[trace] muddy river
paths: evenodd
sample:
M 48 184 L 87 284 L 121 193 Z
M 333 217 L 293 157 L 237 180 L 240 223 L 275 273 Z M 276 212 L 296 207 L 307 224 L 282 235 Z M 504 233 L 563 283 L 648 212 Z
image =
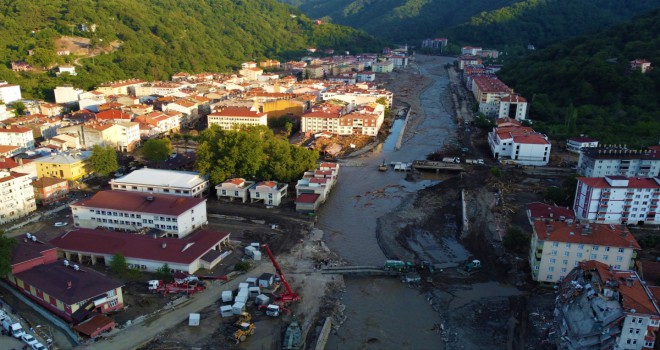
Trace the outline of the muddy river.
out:
M 405 173 L 390 170 L 384 173 L 376 170 L 381 162 L 411 162 L 417 159 L 425 159 L 426 155 L 440 149 L 454 132 L 457 125 L 441 104 L 440 97 L 448 87 L 448 76 L 442 66 L 453 59 L 442 57 L 433 57 L 429 62 L 419 66 L 420 73 L 432 77 L 435 81 L 421 94 L 421 106 L 425 114 L 423 121 L 417 125 L 412 137 L 404 140 L 399 151 L 395 147 L 402 121 L 396 121 L 391 134 L 384 144 L 373 151 L 351 160 L 340 171 L 340 180 L 320 212 L 317 227 L 325 231 L 325 239 L 329 247 L 352 264 L 367 265 L 382 265 L 385 259 L 376 239 L 376 219 L 393 211 L 401 203 L 402 199 L 427 186 L 434 184 L 434 179 L 411 182 L 405 181 Z M 347 319 L 336 335 L 331 335 L 327 349 L 438 349 L 442 348 L 440 335 L 432 328 L 442 320 L 429 306 L 425 296 L 394 279 L 380 278 L 347 278 L 347 291 L 344 296 Z

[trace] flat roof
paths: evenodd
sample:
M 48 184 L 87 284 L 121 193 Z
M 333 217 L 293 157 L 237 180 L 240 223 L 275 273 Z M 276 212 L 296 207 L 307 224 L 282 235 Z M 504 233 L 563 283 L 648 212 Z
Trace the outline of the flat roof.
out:
M 15 277 L 59 300 L 68 305 L 70 305 L 103 295 L 107 292 L 123 286 L 123 283 L 114 280 L 94 270 L 83 267 L 79 267 L 78 271 L 74 270 L 71 266 L 65 266 L 61 260 L 53 263 L 36 266 L 26 271 L 15 274 Z
M 161 187 L 192 188 L 209 181 L 197 172 L 181 171 L 146 168 L 141 168 L 143 169 L 138 169 L 122 177 L 110 181 L 110 184 L 130 184 L 149 185 Z
M 177 216 L 191 209 L 201 203 L 206 202 L 205 198 L 186 197 L 169 195 L 154 194 L 142 192 L 118 191 L 100 191 L 90 198 L 81 200 L 72 204 L 71 207 L 81 207 L 110 209 L 128 212 L 136 212 Z
M 85 161 L 90 157 L 92 152 L 88 151 L 82 151 L 82 152 L 70 154 L 68 153 L 63 153 L 53 154 L 36 159 L 35 161 L 39 163 L 60 164 L 73 164 Z
M 230 233 L 206 230 L 199 231 L 184 239 L 161 237 L 154 237 L 145 235 L 102 230 L 86 229 L 76 229 L 63 234 L 49 242 L 62 250 L 97 254 L 112 255 L 119 253 L 128 258 L 142 259 L 167 263 L 189 264 L 205 255 L 217 244 L 229 237 Z

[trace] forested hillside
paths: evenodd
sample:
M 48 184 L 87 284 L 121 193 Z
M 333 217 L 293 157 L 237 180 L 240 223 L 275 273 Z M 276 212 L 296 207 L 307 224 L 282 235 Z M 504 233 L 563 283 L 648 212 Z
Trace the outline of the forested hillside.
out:
M 507 45 L 525 45 L 531 43 L 540 46 L 579 35 L 594 30 L 606 27 L 660 7 L 660 0 L 523 0 L 465 0 L 461 1 L 451 0 L 280 0 L 298 7 L 312 18 L 327 18 L 335 23 L 347 25 L 364 30 L 376 36 L 403 43 L 430 37 L 448 37 L 451 42 L 458 42 L 502 48 Z
M 530 117 L 535 121 L 535 127 L 547 131 L 557 138 L 587 134 L 606 143 L 626 143 L 630 145 L 650 145 L 660 143 L 660 34 L 660 9 L 652 13 L 594 35 L 581 37 L 553 45 L 516 62 L 507 65 L 498 74 L 502 80 L 531 101 Z M 645 74 L 631 70 L 629 60 L 644 59 L 652 62 L 654 69 Z
M 364 32 L 331 24 L 317 25 L 298 10 L 271 0 L 216 0 L 210 1 L 188 0 L 0 0 L 0 79 L 22 84 L 27 97 L 43 97 L 45 86 L 52 89 L 54 77 L 47 74 L 23 73 L 18 77 L 9 69 L 11 61 L 24 60 L 37 67 L 47 67 L 57 63 L 73 62 L 76 56 L 57 56 L 56 40 L 64 35 L 90 39 L 89 52 L 106 48 L 109 53 L 111 43 L 119 48 L 110 53 L 76 61 L 84 67 L 78 67 L 79 76 L 63 78 L 80 87 L 88 88 L 98 82 L 133 77 L 164 79 L 174 72 L 221 71 L 238 66 L 241 61 L 265 58 L 284 58 L 310 47 L 358 51 L 379 51 L 383 45 Z M 29 49 L 34 55 L 28 56 Z

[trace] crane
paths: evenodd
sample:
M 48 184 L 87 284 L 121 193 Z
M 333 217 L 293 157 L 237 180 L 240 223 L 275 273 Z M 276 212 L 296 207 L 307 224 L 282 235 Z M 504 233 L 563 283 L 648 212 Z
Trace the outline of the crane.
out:
M 300 299 L 300 295 L 298 293 L 294 293 L 291 288 L 274 256 L 272 252 L 267 244 L 263 244 L 262 247 L 266 252 L 270 259 L 280 279 L 286 290 L 286 292 L 278 296 L 278 302 L 284 304 L 288 304 L 292 302 L 298 301 Z

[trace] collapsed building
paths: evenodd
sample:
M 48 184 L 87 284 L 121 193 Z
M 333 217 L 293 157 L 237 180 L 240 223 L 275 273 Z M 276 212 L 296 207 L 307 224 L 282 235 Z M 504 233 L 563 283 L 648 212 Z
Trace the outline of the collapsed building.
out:
M 555 332 L 551 335 L 556 341 L 558 349 L 576 350 L 603 349 L 653 349 L 660 320 L 660 312 L 654 291 L 660 296 L 659 287 L 648 287 L 635 271 L 627 270 L 614 270 L 609 266 L 600 262 L 591 260 L 580 262 L 559 284 L 555 310 L 554 314 Z

